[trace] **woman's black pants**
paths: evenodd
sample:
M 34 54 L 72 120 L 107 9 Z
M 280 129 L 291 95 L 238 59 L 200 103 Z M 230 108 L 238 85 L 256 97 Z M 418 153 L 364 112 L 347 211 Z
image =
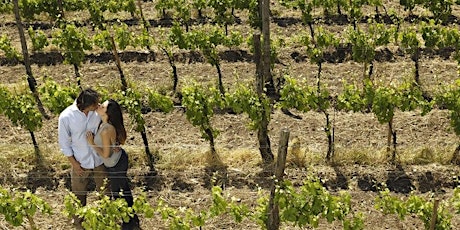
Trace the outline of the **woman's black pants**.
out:
M 114 167 L 107 167 L 108 177 L 110 181 L 111 193 L 113 199 L 122 198 L 126 200 L 128 207 L 132 207 L 134 202 L 130 186 L 130 182 L 127 176 L 128 165 L 129 161 L 128 160 L 128 156 L 124 149 L 122 149 L 122 153 L 118 162 Z M 123 229 L 134 229 L 133 225 L 138 225 L 139 221 L 137 215 L 133 215 L 135 216 L 131 219 L 129 223 L 123 223 Z

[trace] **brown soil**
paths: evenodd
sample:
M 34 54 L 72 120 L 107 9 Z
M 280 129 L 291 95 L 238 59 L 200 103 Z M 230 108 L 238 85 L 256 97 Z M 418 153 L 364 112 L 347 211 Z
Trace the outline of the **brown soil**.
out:
M 349 159 L 331 166 L 323 162 L 328 142 L 323 129 L 325 118 L 321 113 L 313 112 L 303 113 L 292 111 L 303 119 L 292 118 L 277 110 L 273 112 L 269 128 L 273 153 L 277 151 L 279 134 L 282 128 L 289 128 L 292 141 L 295 137 L 301 145 L 301 152 L 314 163 L 304 167 L 297 167 L 289 156 L 285 178 L 299 185 L 309 172 L 319 176 L 328 190 L 334 193 L 345 190 L 352 194 L 353 210 L 364 212 L 366 229 L 422 229 L 424 224 L 413 216 L 400 221 L 396 216 L 385 216 L 373 207 L 378 187 L 384 184 L 398 196 L 405 197 L 412 191 L 427 197 L 432 192 L 440 199 L 447 199 L 458 184 L 457 180 L 460 170 L 458 166 L 433 162 L 447 163 L 449 159 L 439 159 L 438 155 L 448 158 L 457 146 L 458 138 L 450 128 L 448 111 L 436 109 L 424 116 L 414 112 L 396 112 L 394 124 L 398 137 L 398 158 L 403 164 L 396 166 L 389 164 L 382 156 L 385 151 L 387 130 L 372 114 L 336 112 L 332 111 L 335 130 L 336 152 L 338 159 Z M 156 175 L 149 174 L 144 158 L 143 144 L 139 133 L 134 132 L 132 123 L 127 124 L 130 138 L 126 145 L 130 153 L 130 170 L 135 194 L 145 192 L 153 206 L 161 199 L 165 199 L 172 207 L 189 207 L 197 211 L 210 205 L 210 183 L 212 174 L 205 168 L 203 159 L 193 165 L 185 163 L 182 167 L 180 163 L 174 167 L 161 163 L 197 155 L 204 157 L 210 145 L 200 137 L 199 130 L 188 122 L 182 109 L 178 108 L 168 114 L 153 112 L 144 115 L 150 147 L 160 158 Z M 30 189 L 50 203 L 55 211 L 53 218 L 37 215 L 36 222 L 40 229 L 69 229 L 69 221 L 59 212 L 64 209 L 63 200 L 69 188 L 69 171 L 68 164 L 59 152 L 57 144 L 57 118 L 54 114 L 36 134 L 46 166 L 30 164 L 31 160 L 26 157 L 16 158 L 10 154 L 22 148 L 29 151 L 32 145 L 28 131 L 14 126 L 5 117 L 1 117 L 0 148 L 6 152 L 0 173 L 3 187 Z M 221 131 L 216 140 L 216 148 L 228 166 L 225 184 L 225 194 L 240 198 L 242 202 L 254 206 L 257 200 L 259 186 L 266 195 L 271 181 L 261 171 L 258 149 L 257 134 L 247 128 L 248 119 L 245 115 L 216 114 L 212 124 Z M 124 73 L 139 86 L 160 89 L 168 88 L 171 84 L 170 67 L 165 56 L 160 52 L 148 55 L 137 52 L 122 54 Z M 434 92 L 439 85 L 450 84 L 457 78 L 457 64 L 451 59 L 442 58 L 446 51 L 431 56 L 427 54 L 421 61 L 421 84 L 430 92 Z M 87 61 L 81 68 L 82 82 L 86 86 L 95 86 L 113 88 L 113 82 L 118 81 L 118 72 L 109 54 L 99 53 L 87 56 Z M 363 66 L 349 60 L 345 54 L 331 54 L 331 60 L 323 66 L 323 81 L 331 91 L 339 94 L 343 80 L 359 82 Z M 315 83 L 316 66 L 309 63 L 301 48 L 282 48 L 273 74 L 278 77 L 286 73 L 299 79 L 304 78 L 311 84 Z M 230 89 L 237 81 L 252 84 L 255 67 L 247 50 L 223 52 L 222 71 L 224 75 L 224 85 Z M 396 50 L 380 51 L 374 69 L 374 78 L 389 83 L 411 75 L 413 71 L 413 62 L 405 56 L 398 56 Z M 203 83 L 216 82 L 216 70 L 197 55 L 186 53 L 177 56 L 180 88 L 192 79 Z M 62 83 L 67 79 L 74 79 L 73 67 L 63 64 L 59 53 L 48 52 L 34 56 L 33 72 L 41 84 L 41 76 L 48 76 Z M 12 86 L 24 83 L 25 68 L 17 63 L 0 62 L 1 83 Z M 261 229 L 252 220 L 237 224 L 229 217 L 222 217 L 208 223 L 206 229 Z M 272 27 L 275 34 L 286 35 L 303 27 L 294 20 L 285 19 Z M 142 218 L 142 229 L 169 229 L 158 215 L 150 219 Z M 340 224 L 320 223 L 320 229 L 342 229 Z M 366 157 L 355 157 L 356 161 L 349 161 L 352 157 L 363 153 L 376 162 L 367 165 Z M 14 27 L 5 23 L 1 30 L 14 35 Z M 0 218 L 0 229 L 9 229 L 13 227 Z M 427 164 L 412 164 L 414 159 L 428 158 Z M 337 23 L 330 26 L 331 30 L 340 31 L 345 27 Z M 460 219 L 454 215 L 453 228 L 460 226 Z M 294 229 L 290 225 L 282 229 Z

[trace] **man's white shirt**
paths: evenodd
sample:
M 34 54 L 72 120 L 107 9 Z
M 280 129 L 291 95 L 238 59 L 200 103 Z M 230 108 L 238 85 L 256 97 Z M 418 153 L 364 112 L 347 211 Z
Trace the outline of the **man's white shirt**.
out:
M 101 158 L 88 143 L 86 137 L 86 132 L 89 131 L 96 133 L 101 120 L 98 114 L 94 111 L 90 111 L 87 116 L 79 110 L 75 103 L 65 109 L 59 116 L 58 129 L 58 139 L 60 148 L 66 157 L 74 156 L 77 161 L 80 162 L 82 168 L 88 169 L 92 169 L 104 163 Z

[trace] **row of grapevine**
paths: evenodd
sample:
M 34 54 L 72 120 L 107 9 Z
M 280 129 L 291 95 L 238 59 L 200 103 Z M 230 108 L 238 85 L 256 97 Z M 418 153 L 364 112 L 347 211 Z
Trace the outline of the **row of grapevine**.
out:
M 50 1 L 36 0 L 19 0 L 19 7 L 21 10 L 21 16 L 29 20 L 33 20 L 37 15 L 45 14 L 54 21 L 61 20 L 64 16 L 65 12 L 74 11 L 79 11 L 88 10 L 93 21 L 97 21 L 101 19 L 102 13 L 106 11 L 113 13 L 118 13 L 124 11 L 134 14 L 136 9 L 135 2 L 134 0 L 125 1 L 109 0 L 100 1 L 88 0 L 83 1 L 73 0 Z M 0 8 L 0 13 L 13 13 L 13 0 L 2 0 Z
M 455 51 L 454 58 L 458 57 L 458 30 L 454 28 L 446 28 L 434 24 L 434 20 L 429 23 L 423 23 L 421 31 L 424 41 L 418 40 L 414 31 L 418 31 L 416 27 L 399 33 L 399 23 L 395 33 L 395 28 L 388 29 L 382 24 L 376 24 L 370 27 L 367 33 L 361 30 L 355 25 L 353 30 L 349 30 L 343 42 L 347 44 L 352 44 L 353 54 L 353 60 L 364 64 L 365 68 L 370 65 L 369 77 L 372 73 L 372 65 L 376 47 L 390 44 L 390 38 L 394 37 L 394 43 L 399 45 L 409 53 L 416 64 L 416 80 L 418 84 L 418 61 L 420 57 L 421 44 L 424 42 L 426 48 L 435 48 L 440 49 L 448 47 L 453 47 Z M 128 32 L 126 23 L 109 29 L 105 23 L 104 16 L 99 12 L 97 19 L 92 18 L 92 22 L 98 30 L 93 39 L 88 39 L 82 31 L 77 31 L 74 25 L 64 21 L 64 25 L 61 23 L 56 26 L 61 29 L 56 33 L 52 43 L 58 46 L 63 52 L 67 62 L 72 63 L 78 80 L 80 75 L 78 69 L 81 63 L 84 52 L 91 50 L 89 41 L 93 40 L 96 45 L 106 50 L 113 51 L 124 89 L 126 84 L 120 62 L 117 57 L 117 44 L 123 51 L 127 46 L 138 47 L 146 47 L 150 49 L 153 39 L 149 33 L 147 24 L 143 23 L 142 33 L 137 35 Z M 192 50 L 199 49 L 211 65 L 216 66 L 220 82 L 222 77 L 216 50 L 218 45 L 224 45 L 234 47 L 240 45 L 242 40 L 229 39 L 225 41 L 216 39 L 216 30 L 214 37 L 205 37 L 206 32 L 198 31 L 188 37 L 196 37 L 186 44 L 181 43 L 181 39 L 176 39 L 175 44 L 159 42 L 159 47 L 167 54 L 173 69 L 174 85 L 177 85 L 177 76 L 174 64 L 171 58 L 172 54 L 164 45 L 175 45 L 180 48 Z M 344 47 L 336 42 L 318 48 L 316 40 L 322 38 L 316 38 L 312 25 L 310 22 L 311 38 L 310 42 L 316 49 L 309 49 L 309 56 L 313 62 L 319 64 L 324 60 L 316 54 L 325 49 Z M 40 52 L 48 43 L 42 31 L 29 29 L 29 33 L 34 49 Z M 118 3 L 114 1 L 101 2 L 97 8 L 94 4 L 94 8 L 103 11 L 107 9 L 112 12 L 133 7 L 133 2 L 128 2 L 129 7 L 119 7 L 123 5 L 113 8 Z M 18 58 L 9 43 L 8 38 L 2 37 L 1 47 L 8 58 Z M 41 5 L 40 1 L 32 3 L 23 2 L 23 5 Z M 182 32 L 176 28 L 171 30 L 177 35 Z M 57 7 L 37 7 L 43 10 Z M 223 92 L 223 86 L 219 85 L 221 92 Z M 67 4 L 74 6 L 73 1 Z M 96 2 L 88 2 L 89 6 Z M 313 6 L 319 4 L 312 1 Z M 336 40 L 333 35 L 331 41 Z M 34 15 L 33 12 L 26 15 Z M 186 25 L 187 34 L 189 29 Z M 139 2 L 139 9 L 142 9 Z M 206 44 L 204 47 L 199 44 Z M 227 29 L 224 34 L 228 34 Z M 379 5 L 382 3 L 374 3 Z
M 161 37 L 154 37 L 143 29 L 138 32 L 131 32 L 126 24 L 121 23 L 113 25 L 102 30 L 96 30 L 94 36 L 90 36 L 87 31 L 72 24 L 68 24 L 60 28 L 53 29 L 51 38 L 47 38 L 42 30 L 29 28 L 28 32 L 34 52 L 42 52 L 47 46 L 54 45 L 61 50 L 66 62 L 78 66 L 84 61 L 85 52 L 96 51 L 95 46 L 107 51 L 112 51 L 114 46 L 109 39 L 112 35 L 117 46 L 122 50 L 129 48 L 151 48 L 155 45 L 166 54 L 170 62 L 174 61 L 174 48 L 185 50 L 199 50 L 207 61 L 219 70 L 220 63 L 217 51 L 223 47 L 236 48 L 242 46 L 244 40 L 251 41 L 251 36 L 243 37 L 241 32 L 236 31 L 232 32 L 230 37 L 226 38 L 223 30 L 213 26 L 209 26 L 187 32 L 182 29 L 176 22 L 169 31 L 160 28 Z M 327 61 L 324 54 L 332 54 L 350 45 L 352 60 L 364 64 L 366 72 L 371 75 L 373 71 L 367 69 L 374 62 L 377 47 L 394 46 L 399 46 L 402 51 L 411 57 L 415 64 L 417 73 L 419 72 L 418 65 L 423 50 L 435 50 L 450 49 L 454 51 L 453 59 L 459 62 L 459 30 L 455 27 L 446 27 L 434 24 L 434 21 L 420 23 L 420 26 L 412 26 L 401 28 L 393 26 L 388 27 L 380 23 L 370 22 L 368 29 L 358 27 L 354 29 L 349 28 L 345 30 L 344 34 L 338 35 L 331 32 L 322 27 L 317 27 L 317 33 L 313 33 L 309 36 L 302 33 L 293 37 L 278 36 L 287 45 L 296 46 L 301 45 L 307 47 L 307 55 L 313 63 L 319 64 Z M 4 35 L 0 41 L 0 47 L 7 59 L 21 59 L 11 42 L 11 38 Z
M 312 111 L 318 111 L 324 114 L 325 120 L 324 129 L 328 142 L 327 160 L 333 159 L 334 149 L 334 128 L 330 117 L 330 113 L 337 110 L 360 112 L 372 112 L 381 124 L 387 124 L 388 130 L 388 151 L 392 151 L 391 161 L 396 161 L 396 133 L 393 123 L 395 111 L 420 111 L 421 115 L 425 115 L 432 109 L 436 107 L 442 107 L 451 111 L 451 124 L 456 134 L 460 135 L 458 110 L 460 106 L 457 99 L 460 92 L 460 81 L 436 93 L 434 100 L 428 101 L 424 98 L 422 92 L 413 81 L 409 80 L 397 85 L 387 86 L 366 81 L 364 89 L 354 84 L 345 84 L 342 94 L 334 95 L 323 85 L 319 88 L 308 86 L 305 82 L 300 82 L 286 75 L 286 82 L 284 87 L 280 92 L 281 99 L 275 104 L 276 108 L 289 109 L 294 108 L 303 112 Z M 200 129 L 205 140 L 209 141 L 211 152 L 216 156 L 215 140 L 220 132 L 213 127 L 211 120 L 216 109 L 222 110 L 230 108 L 237 113 L 246 113 L 250 120 L 249 128 L 256 130 L 260 128 L 264 110 L 270 120 L 270 101 L 266 98 L 260 98 L 254 90 L 247 86 L 239 85 L 233 90 L 221 95 L 217 87 L 200 85 L 192 83 L 182 89 L 182 103 L 186 112 L 186 116 L 190 123 Z M 148 148 L 146 138 L 145 121 L 142 113 L 143 107 L 148 106 L 155 111 L 170 112 L 173 108 L 172 98 L 148 89 L 141 90 L 132 85 L 128 90 L 111 93 L 104 89 L 100 89 L 105 98 L 111 97 L 120 101 L 136 125 L 135 129 L 143 135 L 144 145 Z M 41 117 L 31 97 L 21 93 L 17 94 L 9 91 L 6 87 L 1 87 L 2 97 L 0 109 L 15 125 L 23 127 L 30 131 L 33 138 L 33 132 L 39 131 L 41 123 Z M 46 108 L 54 113 L 58 113 L 74 100 L 78 91 L 77 85 L 63 86 L 48 78 L 38 90 Z M 458 161 L 458 147 L 452 161 Z M 150 161 L 154 156 L 147 156 Z M 38 146 L 38 143 L 34 142 L 34 146 Z
M 280 0 L 276 2 L 287 9 L 300 10 L 302 22 L 308 25 L 314 22 L 316 16 L 320 15 L 326 18 L 336 16 L 346 16 L 354 25 L 365 16 L 364 9 L 371 7 L 375 8 L 375 18 L 378 19 L 383 15 L 378 9 L 382 9 L 386 15 L 391 17 L 397 15 L 396 9 L 403 8 L 406 14 L 413 15 L 415 10 L 420 11 L 428 11 L 437 23 L 448 23 L 452 16 L 453 10 L 459 3 L 458 1 L 448 0 L 439 0 L 431 1 L 427 0 L 407 1 L 402 0 L 397 3 L 391 5 L 392 8 L 381 0 L 362 1 L 362 0 L 341 1 L 329 0 L 320 1 L 314 0 L 305 1 L 291 0 Z M 189 26 L 192 20 L 192 12 L 196 12 L 199 19 L 208 17 L 212 17 L 217 24 L 225 26 L 235 21 L 234 10 L 248 10 L 249 14 L 254 15 L 258 13 L 252 9 L 257 5 L 257 1 L 246 0 L 244 1 L 214 1 L 194 0 L 190 1 L 168 0 L 162 0 L 154 3 L 153 7 L 162 18 L 172 17 L 187 26 Z M 53 20 L 60 20 L 66 12 L 89 10 L 91 21 L 100 21 L 104 12 L 118 13 L 121 12 L 128 12 L 133 16 L 137 15 L 139 9 L 136 9 L 136 0 L 131 0 L 127 1 L 111 0 L 98 1 L 90 0 L 81 1 L 69 0 L 55 1 L 51 2 L 44 0 L 20 0 L 20 6 L 23 11 L 23 16 L 32 21 L 36 16 L 45 13 Z M 0 13 L 7 13 L 12 12 L 12 1 L 4 0 L 0 9 Z M 257 26 L 257 21 L 252 19 L 253 24 Z
M 390 18 L 399 17 L 395 9 L 404 8 L 405 12 L 412 16 L 414 15 L 414 9 L 421 10 L 419 11 L 426 10 L 430 12 L 436 23 L 447 23 L 452 15 L 452 9 L 460 3 L 458 1 L 444 0 L 437 0 L 433 1 L 427 0 L 399 0 L 399 6 L 397 5 L 388 12 L 386 4 L 390 5 L 389 1 L 385 3 L 381 0 L 368 0 L 364 1 L 360 0 L 353 0 L 349 1 L 339 0 L 340 1 L 330 0 L 321 1 L 313 0 L 309 1 L 289 0 L 279 0 L 280 4 L 283 6 L 293 10 L 300 10 L 302 17 L 301 19 L 304 24 L 311 25 L 315 20 L 315 12 L 322 10 L 325 18 L 338 15 L 339 16 L 347 16 L 348 20 L 355 26 L 366 14 L 362 11 L 367 7 L 375 7 L 375 14 L 373 15 L 376 20 L 380 20 L 380 18 L 383 14 L 380 13 L 379 8 L 385 11 L 385 15 L 390 17 Z
M 255 203 L 249 206 L 244 202 L 238 202 L 236 197 L 229 198 L 231 194 L 225 194 L 221 187 L 215 185 L 211 190 L 211 199 L 209 205 L 196 210 L 186 207 L 172 207 L 163 199 L 158 200 L 154 207 L 147 199 L 145 194 L 140 194 L 134 198 L 134 206 L 128 207 L 124 199 L 111 200 L 107 195 L 98 194 L 98 199 L 83 207 L 73 193 L 67 194 L 64 199 L 65 208 L 58 211 L 68 218 L 75 216 L 83 218 L 82 226 L 86 229 L 119 229 L 122 221 L 128 221 L 130 216 L 137 215 L 146 218 L 158 218 L 164 221 L 164 226 L 169 226 L 170 229 L 192 229 L 198 227 L 202 228 L 213 219 L 224 215 L 231 216 L 236 223 L 240 223 L 244 220 L 253 221 L 263 229 L 274 229 L 267 221 L 269 213 L 268 197 L 260 192 Z M 283 224 L 301 227 L 318 228 L 322 220 L 332 223 L 336 221 L 342 223 L 343 229 L 365 229 L 365 218 L 373 218 L 355 210 L 352 205 L 352 196 L 347 192 L 343 192 L 338 195 L 333 195 L 323 186 L 318 178 L 309 176 L 299 188 L 294 187 L 291 181 L 286 180 L 276 186 L 274 201 L 279 208 L 280 220 Z M 442 200 L 433 196 L 429 198 L 411 193 L 407 198 L 401 198 L 391 194 L 388 189 L 381 189 L 375 200 L 374 208 L 386 215 L 396 214 L 401 220 L 410 215 L 421 220 L 425 229 L 453 229 L 452 222 L 453 212 L 458 214 L 460 209 L 460 188 L 455 188 L 450 197 Z M 37 210 L 48 216 L 57 214 L 45 200 L 30 192 L 12 191 L 0 188 L 0 214 L 4 216 L 6 221 L 13 226 L 21 226 L 26 227 L 27 222 L 31 229 L 39 229 L 35 222 Z
M 438 49 L 453 48 L 454 52 L 453 58 L 459 63 L 460 57 L 459 47 L 460 33 L 457 28 L 444 27 L 430 23 L 422 23 L 420 33 L 415 32 L 417 28 L 407 28 L 398 33 L 394 27 L 386 28 L 383 24 L 371 23 L 367 32 L 361 29 L 348 29 L 344 38 L 335 35 L 320 26 L 313 37 L 303 34 L 292 38 L 285 43 L 293 45 L 305 46 L 310 62 L 318 64 L 318 84 L 320 84 L 322 63 L 326 61 L 325 55 L 339 49 L 351 43 L 352 60 L 363 64 L 364 68 L 363 74 L 364 78 L 372 78 L 373 66 L 377 47 L 392 44 L 399 44 L 403 51 L 411 56 L 415 67 L 414 80 L 421 88 L 419 66 L 423 48 L 428 49 Z M 127 87 L 126 82 L 117 53 L 117 46 L 123 50 L 129 47 L 150 47 L 154 44 L 153 37 L 143 31 L 141 36 L 129 31 L 126 24 L 114 25 L 109 29 L 98 31 L 91 39 L 85 31 L 70 24 L 61 29 L 55 29 L 49 43 L 42 31 L 29 28 L 29 34 L 35 51 L 43 50 L 47 44 L 55 44 L 61 49 L 66 62 L 74 66 L 77 83 L 80 78 L 79 70 L 84 60 L 86 51 L 92 51 L 94 44 L 106 50 L 113 52 L 120 74 L 123 87 Z M 180 49 L 193 51 L 198 49 L 210 64 L 215 66 L 219 82 L 219 90 L 224 93 L 224 87 L 222 83 L 223 76 L 218 52 L 223 46 L 231 48 L 237 47 L 242 44 L 243 39 L 240 33 L 232 33 L 230 37 L 226 37 L 222 30 L 214 27 L 198 29 L 189 32 L 185 31 L 176 23 L 168 32 L 164 31 L 160 39 L 156 38 L 156 44 L 167 56 L 172 69 L 173 84 L 172 91 L 176 93 L 178 81 L 177 70 L 174 58 L 174 50 Z M 0 41 L 0 48 L 8 58 L 17 59 L 21 57 L 4 35 Z M 272 45 L 272 55 L 276 55 L 276 43 Z M 425 92 L 424 96 L 429 97 Z M 273 57 L 273 62 L 277 57 Z
M 326 159 L 331 159 L 334 152 L 333 130 L 329 116 L 330 109 L 359 112 L 372 112 L 381 124 L 387 124 L 388 132 L 387 151 L 392 152 L 391 159 L 394 162 L 396 158 L 396 132 L 393 126 L 393 119 L 396 110 L 403 111 L 418 111 L 422 116 L 426 114 L 434 108 L 445 107 L 451 112 L 451 124 L 454 129 L 456 134 L 460 135 L 458 131 L 458 108 L 459 104 L 457 99 L 459 87 L 459 80 L 454 84 L 443 89 L 436 93 L 434 100 L 425 100 L 423 93 L 415 82 L 411 80 L 405 81 L 398 85 L 393 85 L 387 86 L 374 83 L 370 80 L 366 80 L 362 88 L 355 84 L 345 84 L 342 94 L 334 95 L 325 87 L 316 88 L 303 83 L 298 83 L 295 79 L 287 77 L 285 86 L 280 92 L 281 96 L 280 101 L 280 108 L 295 108 L 301 111 L 306 112 L 311 110 L 322 112 L 325 116 L 325 123 L 324 128 L 329 144 Z M 458 147 L 452 160 L 458 162 Z

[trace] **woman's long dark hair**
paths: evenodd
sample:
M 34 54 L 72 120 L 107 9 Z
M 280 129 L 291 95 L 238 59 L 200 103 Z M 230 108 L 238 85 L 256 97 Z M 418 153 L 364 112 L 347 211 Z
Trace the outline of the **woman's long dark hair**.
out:
M 124 144 L 126 140 L 127 137 L 126 132 L 124 125 L 121 107 L 115 100 L 111 99 L 108 99 L 109 103 L 108 104 L 106 113 L 108 117 L 108 123 L 112 124 L 115 127 L 116 131 L 117 140 L 118 144 Z

